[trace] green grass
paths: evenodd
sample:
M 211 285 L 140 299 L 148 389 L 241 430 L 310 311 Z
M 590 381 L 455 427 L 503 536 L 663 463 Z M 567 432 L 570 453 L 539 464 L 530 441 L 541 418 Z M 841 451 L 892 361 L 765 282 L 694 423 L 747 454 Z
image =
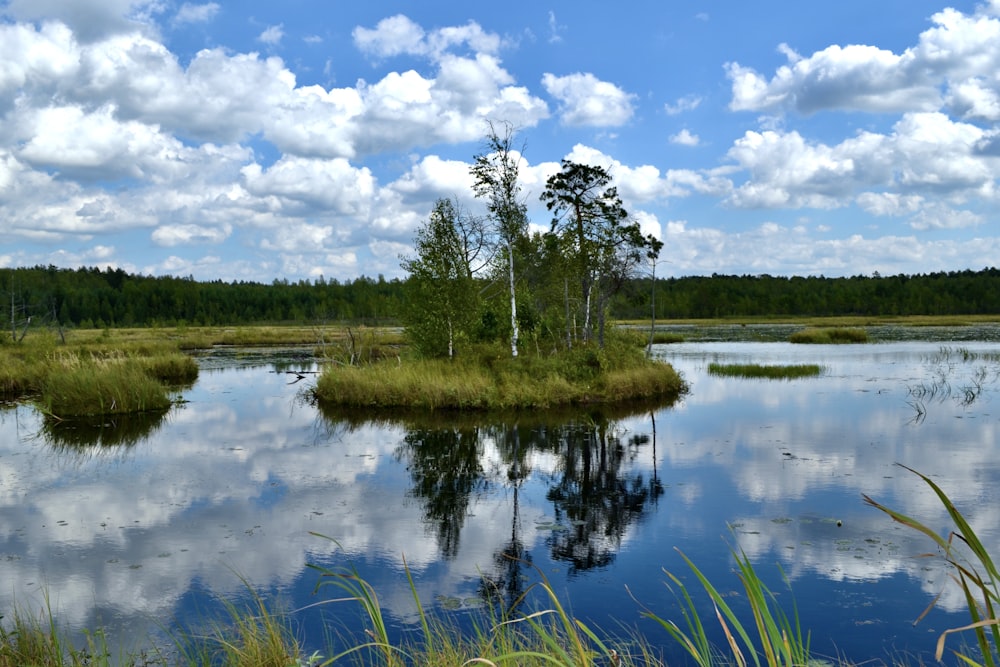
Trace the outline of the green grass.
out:
M 50 418 L 65 419 L 114 415 L 166 410 L 170 405 L 172 388 L 193 382 L 198 372 L 197 364 L 190 356 L 180 351 L 176 343 L 153 339 L 117 340 L 106 333 L 99 337 L 65 343 L 57 342 L 54 337 L 32 336 L 17 344 L 8 342 L 0 346 L 0 397 L 13 400 L 29 398 Z
M 867 332 L 861 328 L 833 327 L 835 328 L 809 328 L 793 333 L 789 338 L 789 342 L 804 344 L 833 344 L 864 343 L 868 341 Z
M 623 340 L 602 350 L 595 347 L 582 347 L 550 354 L 529 351 L 514 359 L 500 347 L 480 347 L 471 354 L 454 360 L 399 358 L 363 365 L 332 364 L 327 366 L 317 381 L 313 396 L 322 404 L 364 407 L 478 410 L 498 410 L 514 408 L 543 408 L 564 405 L 607 403 L 681 395 L 686 389 L 683 379 L 669 364 L 645 358 L 643 352 Z
M 709 364 L 708 371 L 713 375 L 732 377 L 780 379 L 789 379 L 816 376 L 822 373 L 822 366 L 815 364 L 776 365 L 746 364 L 721 364 L 713 362 Z

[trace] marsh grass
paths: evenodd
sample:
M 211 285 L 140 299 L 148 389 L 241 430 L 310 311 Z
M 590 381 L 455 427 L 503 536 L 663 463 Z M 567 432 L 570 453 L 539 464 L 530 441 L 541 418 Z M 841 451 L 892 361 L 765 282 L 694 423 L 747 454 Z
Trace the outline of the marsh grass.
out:
M 336 364 L 328 365 L 318 379 L 312 395 L 322 404 L 388 408 L 464 409 L 502 409 L 614 402 L 680 394 L 687 390 L 682 378 L 669 364 L 645 358 L 640 349 L 624 343 L 602 349 L 585 347 L 553 354 L 525 353 L 514 359 L 497 347 L 481 347 L 462 358 L 451 360 L 410 358 L 386 360 L 363 366 Z
M 44 611 L 40 616 L 32 615 L 21 609 L 14 609 L 12 621 L 8 624 L 0 624 L 0 667 L 24 667 L 28 666 L 51 667 L 108 667 L 112 664 L 103 633 L 87 634 L 83 647 L 75 645 L 66 632 L 57 627 L 47 599 Z
M 310 565 L 319 575 L 316 592 L 332 588 L 335 594 L 324 603 L 358 603 L 365 625 L 363 642 L 350 642 L 328 659 L 316 663 L 325 666 L 347 659 L 352 664 L 383 667 L 403 667 L 411 665 L 433 665 L 437 667 L 461 667 L 471 665 L 534 667 L 550 666 L 575 667 L 593 667 L 599 665 L 625 667 L 641 663 L 627 657 L 638 643 L 631 639 L 619 644 L 603 638 L 587 625 L 570 614 L 544 576 L 524 592 L 514 608 L 537 587 L 548 608 L 514 616 L 509 610 L 489 611 L 473 623 L 473 631 L 465 636 L 442 618 L 431 613 L 421 602 L 409 569 L 404 560 L 404 568 L 418 618 L 418 631 L 406 642 L 393 642 L 376 591 L 351 567 L 332 568 Z M 646 660 L 653 654 L 647 647 L 635 651 Z M 313 532 L 318 537 L 336 542 L 328 537 Z M 644 661 L 640 664 L 661 664 Z
M 737 565 L 737 571 L 749 609 L 750 622 L 744 620 L 748 614 L 738 614 L 707 576 L 682 552 L 678 552 L 712 602 L 716 621 L 720 626 L 727 643 L 721 647 L 711 642 L 705 619 L 701 618 L 692 594 L 679 576 L 665 570 L 669 582 L 667 586 L 680 604 L 684 628 L 672 619 L 666 619 L 648 610 L 642 614 L 657 623 L 683 648 L 694 662 L 701 667 L 721 665 L 784 667 L 803 667 L 817 662 L 810 652 L 810 634 L 803 632 L 794 603 L 790 613 L 782 609 L 775 593 L 761 580 L 744 551 L 733 549 L 732 553 Z
M 97 360 L 89 361 L 78 358 L 69 358 L 54 362 L 57 368 L 47 374 L 42 382 L 38 405 L 45 415 L 58 419 L 134 413 L 146 411 L 163 411 L 170 407 L 171 399 L 164 384 L 152 377 L 142 363 L 126 360 Z
M 801 344 L 855 344 L 868 342 L 868 333 L 862 328 L 831 327 L 827 328 L 809 328 L 793 333 L 789 338 L 789 342 Z
M 181 664 L 192 665 L 212 665 L 218 667 L 295 667 L 303 663 L 303 655 L 288 615 L 274 609 L 244 581 L 247 588 L 251 593 L 250 599 L 246 606 L 239 606 L 230 602 L 224 602 L 225 612 L 223 620 L 209 620 L 204 625 L 208 630 L 208 634 L 196 634 L 192 632 L 176 635 L 175 639 Z
M 948 513 L 953 525 L 946 538 L 920 521 L 880 504 L 867 495 L 862 496 L 866 503 L 886 513 L 894 520 L 927 536 L 939 548 L 939 554 L 923 554 L 928 558 L 942 558 L 949 567 L 951 580 L 961 588 L 971 620 L 967 625 L 945 630 L 938 638 L 935 655 L 938 661 L 942 660 L 948 636 L 959 634 L 972 634 L 975 638 L 980 663 L 966 652 L 952 651 L 963 664 L 994 667 L 1000 663 L 1000 574 L 990 554 L 984 546 L 969 523 L 942 489 L 927 476 L 901 464 L 900 466 L 916 475 L 931 488 Z M 936 604 L 940 595 L 918 616 L 918 623 Z
M 815 364 L 776 365 L 746 364 L 721 364 L 713 362 L 709 364 L 708 372 L 713 375 L 731 377 L 781 379 L 790 379 L 815 376 L 822 374 L 822 366 Z

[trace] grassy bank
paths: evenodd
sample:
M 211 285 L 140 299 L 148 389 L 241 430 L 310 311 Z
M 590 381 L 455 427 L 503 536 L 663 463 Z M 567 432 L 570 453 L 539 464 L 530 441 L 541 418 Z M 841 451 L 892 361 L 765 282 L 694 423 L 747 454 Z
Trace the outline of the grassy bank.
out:
M 9 400 L 31 399 L 49 417 L 57 419 L 104 416 L 166 409 L 171 403 L 171 388 L 192 382 L 197 376 L 197 365 L 191 357 L 181 351 L 176 343 L 163 340 L 120 340 L 106 334 L 95 339 L 80 339 L 66 343 L 58 342 L 52 337 L 30 337 L 21 342 L 0 345 L 0 397 Z
M 687 387 L 678 373 L 668 364 L 646 358 L 631 336 L 621 336 L 602 349 L 590 346 L 555 353 L 525 352 L 514 358 L 497 346 L 482 347 L 463 357 L 454 360 L 398 358 L 362 365 L 333 364 L 327 367 L 317 381 L 313 394 L 321 404 L 381 408 L 399 408 L 500 410 L 514 408 L 544 408 L 556 406 L 619 402 L 681 395 Z

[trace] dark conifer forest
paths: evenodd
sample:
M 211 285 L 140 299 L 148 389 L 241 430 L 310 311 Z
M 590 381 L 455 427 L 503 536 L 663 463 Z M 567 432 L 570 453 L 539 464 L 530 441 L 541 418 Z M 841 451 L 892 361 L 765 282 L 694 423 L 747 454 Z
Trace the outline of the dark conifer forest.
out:
M 119 269 L 41 267 L 0 269 L 0 321 L 18 326 L 30 317 L 34 325 L 47 323 L 84 328 L 198 325 L 239 325 L 293 323 L 341 323 L 388 324 L 398 322 L 409 294 L 406 280 L 362 277 L 344 283 L 335 280 L 252 282 L 202 282 L 189 278 L 131 275 Z M 1000 315 L 1000 269 L 988 268 L 977 271 L 938 272 L 918 275 L 827 277 L 781 277 L 765 275 L 718 275 L 655 279 L 655 295 L 651 278 L 631 278 L 608 306 L 611 319 L 649 319 L 653 298 L 657 319 L 669 319 L 809 316 Z M 531 307 L 528 303 L 522 316 L 530 328 Z

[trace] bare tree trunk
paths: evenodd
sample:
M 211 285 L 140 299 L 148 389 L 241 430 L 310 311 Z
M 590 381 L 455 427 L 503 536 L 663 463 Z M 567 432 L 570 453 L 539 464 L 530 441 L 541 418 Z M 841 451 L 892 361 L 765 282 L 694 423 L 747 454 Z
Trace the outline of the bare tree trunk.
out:
M 654 341 L 655 325 L 656 314 L 655 303 L 655 279 L 656 281 L 655 268 L 656 264 L 655 259 L 652 262 L 652 277 L 651 300 L 651 319 L 649 343 L 647 349 L 647 356 L 651 357 L 652 351 L 652 346 Z
M 508 257 L 511 309 L 511 321 L 512 331 L 511 342 L 512 356 L 516 358 L 518 355 L 518 342 L 519 334 L 516 309 L 515 280 L 513 249 L 513 242 L 508 238 L 507 248 L 508 246 Z
M 572 325 L 571 312 L 569 298 L 568 277 L 564 277 L 564 299 L 565 307 L 566 329 L 566 337 L 567 349 L 572 349 Z
M 448 356 L 449 360 L 453 359 L 454 355 L 454 340 L 453 323 L 451 318 L 449 316 L 448 321 Z

